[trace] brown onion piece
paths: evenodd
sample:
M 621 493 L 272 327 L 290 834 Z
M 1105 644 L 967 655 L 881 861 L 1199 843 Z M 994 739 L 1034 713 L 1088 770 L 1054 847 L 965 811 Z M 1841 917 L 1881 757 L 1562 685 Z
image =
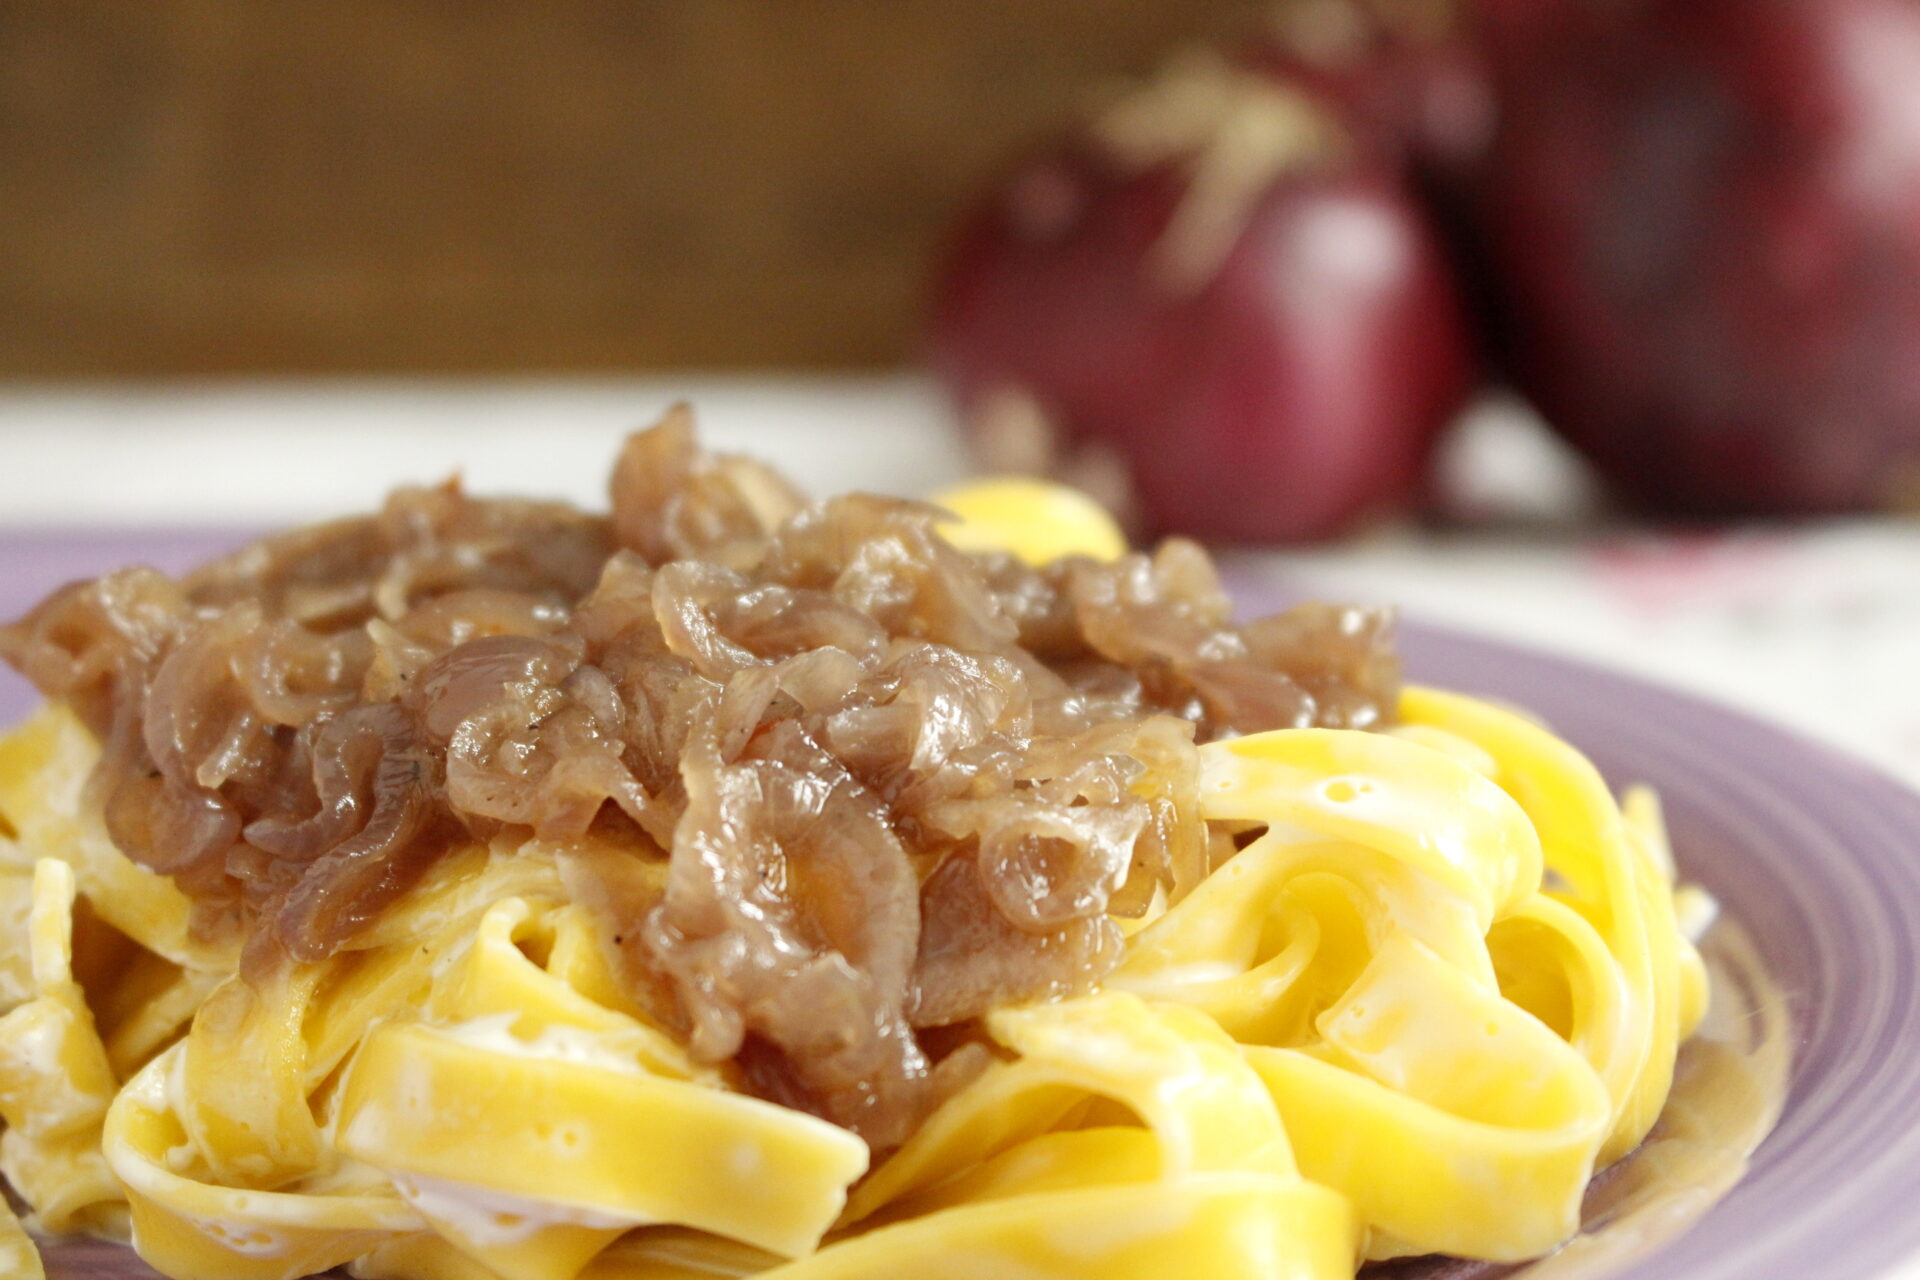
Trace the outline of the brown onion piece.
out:
M 322 851 L 278 906 L 273 925 L 279 939 L 295 960 L 314 961 L 332 955 L 424 873 L 452 839 L 452 826 L 434 803 L 441 763 L 406 712 L 391 703 L 357 707 L 336 719 L 332 745 L 358 763 L 348 818 L 364 818 L 350 835 Z
M 759 661 L 755 654 L 723 635 L 711 611 L 716 601 L 737 597 L 747 586 L 742 576 L 721 566 L 697 561 L 679 561 L 663 565 L 653 577 L 652 594 L 656 620 L 669 651 L 689 661 L 700 674 L 711 680 L 723 681 L 734 673 Z
M 1123 951 L 1119 928 L 1105 918 L 1080 919 L 1052 932 L 1037 934 L 1019 930 L 996 909 L 972 859 L 959 855 L 944 862 L 921 889 L 922 928 L 908 1013 L 915 1027 L 945 1026 L 975 1018 L 1000 1005 L 1060 998 L 1089 990 L 1117 964 Z
M 447 652 L 420 672 L 402 701 L 418 715 L 428 739 L 445 754 L 447 800 L 471 827 L 474 819 L 526 826 L 543 840 L 583 836 L 608 799 L 637 821 L 648 799 L 621 759 L 620 730 L 625 720 L 616 689 L 603 671 L 579 665 L 578 646 L 510 634 L 473 640 Z
M 804 510 L 785 525 L 772 549 L 764 574 L 788 585 L 828 590 L 839 600 L 868 614 L 893 634 L 929 640 L 960 648 L 990 651 L 1016 642 L 1019 633 L 971 559 L 943 540 L 935 530 L 942 513 L 929 505 L 865 494 L 849 494 Z
M 135 772 L 122 777 L 106 794 L 104 813 L 108 834 L 123 851 L 151 869 L 169 875 L 205 882 L 200 869 L 226 852 L 242 833 L 237 815 L 218 795 L 154 772 Z
M 0 629 L 0 655 L 50 699 L 66 702 L 97 735 L 106 736 L 128 700 L 142 698 L 151 668 L 186 623 L 187 604 L 177 585 L 152 569 L 132 568 L 61 587 L 21 620 Z
M 148 688 L 142 739 L 154 766 L 167 776 L 212 793 L 230 779 L 258 769 L 265 755 L 267 723 L 235 672 L 243 643 L 260 632 L 262 621 L 257 606 L 242 603 L 189 630 L 154 669 Z
M 1103 915 L 1110 897 L 1122 886 L 1132 865 L 1134 843 L 1148 820 L 1144 805 L 1125 798 L 1110 805 L 1076 807 L 1032 801 L 1000 807 L 981 841 L 977 862 L 986 888 L 1000 914 L 1017 927 L 1035 933 L 1048 933 L 1070 922 Z
M 325 634 L 313 631 L 289 618 L 262 623 L 245 644 L 235 645 L 234 674 L 257 713 L 269 724 L 296 727 L 349 705 L 360 691 L 375 657 L 375 644 L 365 630 Z
M 969 790 L 984 779 L 997 778 L 1003 786 L 1012 780 L 1012 756 L 1031 731 L 1031 704 L 1020 670 L 1006 660 L 967 654 L 946 646 L 909 644 L 824 720 L 825 739 L 839 759 L 891 802 L 897 818 L 920 819 L 931 804 Z
M 678 558 L 705 558 L 743 567 L 756 559 L 764 539 L 804 504 L 800 493 L 774 471 L 748 459 L 710 455 L 697 446 L 691 408 L 679 403 L 652 430 L 631 436 L 616 463 L 611 485 L 614 532 L 621 543 L 656 564 Z
M 902 1006 L 918 936 L 918 880 L 881 803 L 791 721 L 769 730 L 755 758 L 727 764 L 708 746 L 696 746 L 682 763 L 689 803 L 674 836 L 665 898 L 645 922 L 649 947 L 660 971 L 672 979 L 691 1018 L 691 1047 L 698 1056 L 715 1060 L 735 1056 L 751 1033 L 786 1057 L 793 1087 L 803 1091 L 812 1109 L 886 1147 L 903 1139 L 917 1118 L 928 1063 L 906 1025 Z
M 1392 615 L 1388 611 L 1311 603 L 1246 625 L 1242 632 L 1252 661 L 1266 670 L 1284 670 L 1314 699 L 1315 723 L 1326 727 L 1366 729 L 1390 719 L 1401 679 L 1400 661 L 1394 646 Z

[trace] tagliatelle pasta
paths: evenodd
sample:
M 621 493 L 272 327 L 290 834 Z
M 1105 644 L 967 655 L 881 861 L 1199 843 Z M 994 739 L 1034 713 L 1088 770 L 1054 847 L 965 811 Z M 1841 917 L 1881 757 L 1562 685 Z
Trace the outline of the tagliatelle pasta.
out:
M 991 1007 L 976 1023 L 966 1061 L 900 1144 L 888 1147 L 746 1087 L 746 1067 L 697 1052 L 699 1038 L 636 998 L 624 940 L 602 930 L 589 866 L 613 834 L 540 834 L 511 825 L 456 841 L 347 944 L 319 958 L 242 956 L 243 940 L 196 928 L 188 895 L 117 849 L 84 785 L 101 747 L 72 710 L 52 704 L 0 742 L 1 1167 L 40 1230 L 125 1237 L 153 1267 L 180 1280 L 290 1280 L 342 1264 L 366 1280 L 643 1280 L 758 1274 L 774 1280 L 891 1280 L 895 1277 L 1346 1277 L 1366 1260 L 1435 1252 L 1514 1262 L 1553 1250 L 1575 1232 L 1588 1180 L 1643 1139 L 1666 1101 L 1677 1049 L 1706 1011 L 1706 970 L 1676 919 L 1674 866 L 1649 792 L 1618 802 L 1579 752 L 1521 714 L 1456 694 L 1409 687 L 1382 729 L 1292 728 L 1222 737 L 1198 746 L 1190 800 L 1212 838 L 1197 872 L 1169 875 L 1114 920 L 1120 954 L 1096 987 Z M 39 1265 L 18 1222 L 0 1218 L 0 1265 L 30 1277 Z
M 1480 750 L 1441 749 L 1428 734 L 1286 730 L 1202 748 L 1208 814 L 1271 827 L 1138 934 L 1104 994 L 1004 1011 L 988 1024 L 1001 1056 L 868 1177 L 866 1147 L 842 1129 L 733 1092 L 617 999 L 582 913 L 568 901 L 551 850 L 473 848 L 414 893 L 388 928 L 395 941 L 248 987 L 231 976 L 210 992 L 188 1034 L 119 1080 L 71 970 L 76 841 L 46 838 L 81 828 L 72 776 L 87 761 L 83 729 L 54 709 L 8 741 L 7 819 L 34 863 L 15 862 L 7 887 L 31 886 L 27 927 L 7 939 L 33 972 L 33 994 L 0 1021 L 0 1093 L 7 1173 L 49 1228 L 110 1230 L 128 1209 L 143 1256 L 175 1277 L 291 1278 L 355 1259 L 366 1276 L 498 1275 L 520 1280 L 712 1274 L 713 1259 L 688 1264 L 684 1238 L 647 1239 L 658 1226 L 689 1227 L 744 1246 L 731 1265 L 795 1278 L 989 1274 L 1015 1260 L 1046 1276 L 1160 1275 L 1173 1261 L 1207 1275 L 1349 1275 L 1357 1257 L 1438 1251 L 1513 1261 L 1547 1251 L 1570 1235 L 1595 1162 L 1638 1141 L 1659 1109 L 1675 1046 L 1704 1008 L 1704 972 L 1672 918 L 1672 889 L 1649 813 L 1630 825 L 1587 764 L 1542 728 L 1485 703 L 1416 688 L 1405 695 L 1402 720 Z M 165 909 L 130 897 L 95 908 L 104 917 L 150 921 Z M 154 881 L 107 872 L 98 883 L 156 889 Z M 1570 887 L 1543 891 L 1543 867 Z M 1491 777 L 1462 761 L 1499 761 Z

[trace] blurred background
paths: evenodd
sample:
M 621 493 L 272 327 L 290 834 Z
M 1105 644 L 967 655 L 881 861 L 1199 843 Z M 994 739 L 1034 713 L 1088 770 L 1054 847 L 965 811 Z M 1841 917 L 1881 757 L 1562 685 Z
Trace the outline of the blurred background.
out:
M 1147 71 L 1177 42 L 1222 33 L 1258 9 L 1246 0 L 988 0 L 581 2 L 505 6 L 386 0 L 286 7 L 208 0 L 44 5 L 6 0 L 0 25 L 0 373 L 15 376 L 551 371 L 766 367 L 888 368 L 912 356 L 930 257 L 946 223 L 1020 147 L 1063 126 L 1103 78 Z
M 597 500 L 618 437 L 686 396 L 715 444 L 770 456 L 816 493 L 861 486 L 924 494 L 979 468 L 1045 470 L 1090 487 L 1145 538 L 1186 533 L 1222 548 L 1239 580 L 1376 602 L 1624 667 L 1786 719 L 1920 780 L 1920 539 L 1908 517 L 1920 495 L 1920 7 L 1907 0 L 753 0 L 493 6 L 401 0 L 268 7 L 222 0 L 0 2 L 0 613 L 14 614 L 60 580 L 134 555 L 173 567 L 267 526 L 372 505 L 391 485 L 462 472 L 471 486 Z M 22 694 L 0 685 L 0 720 Z

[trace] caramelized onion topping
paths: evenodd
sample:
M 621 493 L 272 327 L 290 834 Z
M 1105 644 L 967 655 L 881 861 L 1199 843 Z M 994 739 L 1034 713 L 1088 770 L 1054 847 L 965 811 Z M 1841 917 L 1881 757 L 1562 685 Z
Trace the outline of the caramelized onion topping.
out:
M 854 1129 L 880 1148 L 898 1143 L 970 1057 L 965 1027 L 1000 1003 L 1056 998 L 1095 986 L 1121 957 L 1120 918 L 1181 897 L 1232 844 L 1198 818 L 1196 740 L 1286 726 L 1375 727 L 1391 713 L 1400 675 L 1384 613 L 1313 605 L 1238 627 L 1206 552 L 1180 540 L 1106 564 L 1074 558 L 1040 569 L 952 548 L 928 505 L 858 493 L 810 505 L 766 467 L 701 451 L 684 409 L 628 441 L 613 475 L 610 518 L 555 504 L 469 498 L 456 484 L 397 492 L 380 513 L 267 538 L 179 580 L 136 568 L 64 587 L 0 634 L 0 656 L 82 717 L 104 745 L 91 792 L 118 847 L 190 893 L 202 931 L 244 930 L 249 961 L 320 959 L 347 948 L 451 846 L 518 834 L 560 844 L 569 888 L 591 907 L 633 1000 L 745 1087 Z

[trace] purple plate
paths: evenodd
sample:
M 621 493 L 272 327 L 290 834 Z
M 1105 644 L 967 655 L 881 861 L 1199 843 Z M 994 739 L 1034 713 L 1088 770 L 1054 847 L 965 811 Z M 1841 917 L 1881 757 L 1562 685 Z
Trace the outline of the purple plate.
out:
M 1624 1278 L 1872 1277 L 1920 1254 L 1920 1216 L 1911 1207 L 1920 1190 L 1920 984 L 1916 983 L 1916 935 L 1920 933 L 1920 796 L 1852 758 L 1691 696 L 1555 657 L 1449 631 L 1409 624 L 1404 643 L 1410 675 L 1421 682 L 1507 699 L 1531 707 L 1590 755 L 1615 785 L 1645 781 L 1660 789 L 1684 875 L 1705 885 L 1754 938 L 1788 1001 L 1796 1036 L 1791 1081 L 1779 1125 L 1759 1148 L 1745 1177 L 1684 1236 L 1617 1274 Z M 0 534 L 0 616 L 14 615 L 59 581 L 137 559 L 177 569 L 237 541 L 232 534 Z M 58 1280 L 130 1280 L 152 1274 L 112 1246 L 77 1242 L 47 1251 Z M 0 725 L 30 705 L 11 674 L 0 676 Z M 1281 603 L 1271 588 L 1241 593 L 1249 613 Z

